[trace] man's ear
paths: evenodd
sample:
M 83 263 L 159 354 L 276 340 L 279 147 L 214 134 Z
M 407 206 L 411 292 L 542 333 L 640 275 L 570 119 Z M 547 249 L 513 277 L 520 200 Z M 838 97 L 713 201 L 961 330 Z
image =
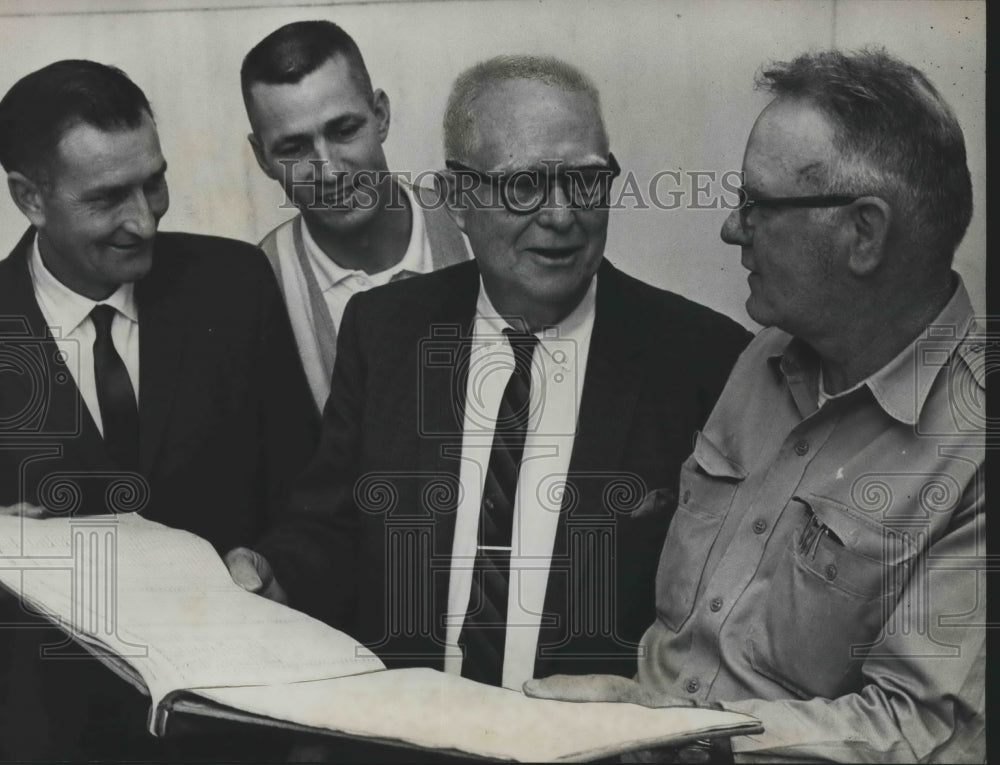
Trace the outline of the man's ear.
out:
M 258 165 L 265 174 L 270 178 L 275 180 L 279 180 L 274 173 L 267 162 L 264 150 L 255 134 L 251 132 L 246 136 L 251 146 Z
M 35 228 L 43 228 L 45 223 L 45 204 L 40 184 L 17 171 L 11 171 L 7 178 L 8 187 L 12 198 L 17 207 L 29 220 Z
M 391 119 L 391 114 L 389 98 L 385 92 L 380 89 L 375 89 L 372 96 L 372 110 L 376 118 L 377 129 L 380 143 L 384 143 L 388 135 Z
M 848 233 L 850 240 L 850 255 L 848 261 L 848 266 L 852 273 L 859 277 L 867 276 L 875 271 L 885 259 L 892 219 L 892 209 L 886 201 L 877 196 L 860 197 L 854 204 L 850 221 L 851 227 Z

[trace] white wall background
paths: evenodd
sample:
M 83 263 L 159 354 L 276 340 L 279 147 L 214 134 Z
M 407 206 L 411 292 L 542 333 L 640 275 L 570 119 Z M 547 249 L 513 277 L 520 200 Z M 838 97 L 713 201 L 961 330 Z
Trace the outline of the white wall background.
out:
M 0 92 L 29 72 L 60 58 L 85 57 L 120 66 L 143 88 L 156 110 L 173 202 L 161 228 L 226 235 L 254 242 L 289 215 L 279 187 L 259 173 L 245 138 L 248 127 L 239 92 L 239 68 L 244 54 L 266 34 L 289 21 L 325 17 L 341 24 L 355 37 L 365 56 L 374 84 L 390 94 L 393 121 L 386 149 L 391 169 L 415 172 L 442 166 L 440 118 L 452 79 L 461 69 L 488 56 L 510 52 L 548 53 L 566 59 L 589 73 L 600 87 L 614 154 L 644 185 L 660 170 L 722 172 L 739 169 L 746 136 L 766 97 L 752 91 L 753 72 L 765 61 L 788 58 L 804 50 L 878 43 L 924 70 L 954 107 L 965 132 L 977 209 L 956 261 L 980 314 L 985 312 L 985 3 L 950 0 L 469 0 L 335 2 L 231 0 L 0 0 Z M 690 184 L 678 210 L 624 209 L 613 214 L 607 255 L 625 271 L 714 307 L 752 327 L 743 307 L 747 289 L 737 250 L 718 240 L 724 209 L 693 209 Z M 26 224 L 6 194 L 0 197 L 0 257 L 15 244 Z M 666 179 L 660 192 L 682 189 Z

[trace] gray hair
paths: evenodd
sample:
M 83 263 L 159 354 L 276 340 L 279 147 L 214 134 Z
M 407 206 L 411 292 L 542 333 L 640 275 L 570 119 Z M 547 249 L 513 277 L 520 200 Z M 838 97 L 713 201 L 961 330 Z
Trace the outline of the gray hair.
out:
M 454 82 L 446 107 L 444 119 L 444 148 L 446 158 L 466 162 L 476 147 L 477 136 L 475 115 L 473 109 L 474 101 L 488 88 L 506 81 L 524 79 L 540 82 L 571 92 L 582 92 L 592 100 L 600 116 L 600 100 L 598 90 L 589 77 L 571 65 L 553 57 L 524 55 L 501 55 L 479 63 L 462 72 Z
M 949 264 L 966 231 L 972 212 L 972 190 L 962 131 L 950 107 L 921 71 L 876 47 L 852 53 L 829 51 L 803 54 L 789 62 L 774 63 L 757 75 L 756 85 L 780 98 L 803 98 L 822 112 L 832 123 L 839 159 L 826 173 L 826 192 L 879 196 L 887 199 L 898 215 L 909 244 L 925 248 L 936 259 Z

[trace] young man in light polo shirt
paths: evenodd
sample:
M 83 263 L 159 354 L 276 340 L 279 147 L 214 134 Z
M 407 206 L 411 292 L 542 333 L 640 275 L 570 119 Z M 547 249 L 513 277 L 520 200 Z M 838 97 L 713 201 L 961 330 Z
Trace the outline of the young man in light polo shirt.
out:
M 346 303 L 353 294 L 402 278 L 461 262 L 469 257 L 464 240 L 442 206 L 416 199 L 418 191 L 390 175 L 383 149 L 390 122 L 389 99 L 382 90 L 373 89 L 363 58 L 352 37 L 330 21 L 306 21 L 287 24 L 264 38 L 245 57 L 241 72 L 241 85 L 252 132 L 248 137 L 259 165 L 269 177 L 279 181 L 300 214 L 271 231 L 260 244 L 270 260 L 286 300 L 298 348 L 317 407 L 321 411 L 328 395 L 336 348 L 336 337 Z

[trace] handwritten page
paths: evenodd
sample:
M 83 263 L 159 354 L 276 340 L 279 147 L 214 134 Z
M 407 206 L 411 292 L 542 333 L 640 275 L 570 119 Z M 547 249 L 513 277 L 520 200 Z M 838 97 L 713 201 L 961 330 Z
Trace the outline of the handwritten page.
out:
M 151 697 L 150 730 L 159 731 L 170 709 L 276 724 L 441 751 L 507 760 L 579 760 L 687 740 L 714 732 L 756 732 L 760 723 L 750 716 L 713 710 L 683 709 L 653 710 L 630 704 L 584 704 L 532 699 L 518 693 L 427 669 L 385 670 L 379 658 L 348 636 L 298 612 L 246 592 L 233 583 L 224 564 L 205 540 L 132 515 L 39 520 L 0 516 L 0 584 L 51 618 L 126 678 L 139 674 Z
M 179 689 L 240 685 L 278 684 L 344 676 L 384 669 L 381 661 L 352 638 L 299 612 L 246 592 L 233 583 L 223 562 L 208 542 L 187 532 L 175 530 L 133 514 L 44 520 L 0 517 L 0 583 L 43 612 L 60 615 L 63 628 L 78 639 L 103 646 L 123 658 L 137 670 L 148 687 L 154 706 L 169 692 Z

